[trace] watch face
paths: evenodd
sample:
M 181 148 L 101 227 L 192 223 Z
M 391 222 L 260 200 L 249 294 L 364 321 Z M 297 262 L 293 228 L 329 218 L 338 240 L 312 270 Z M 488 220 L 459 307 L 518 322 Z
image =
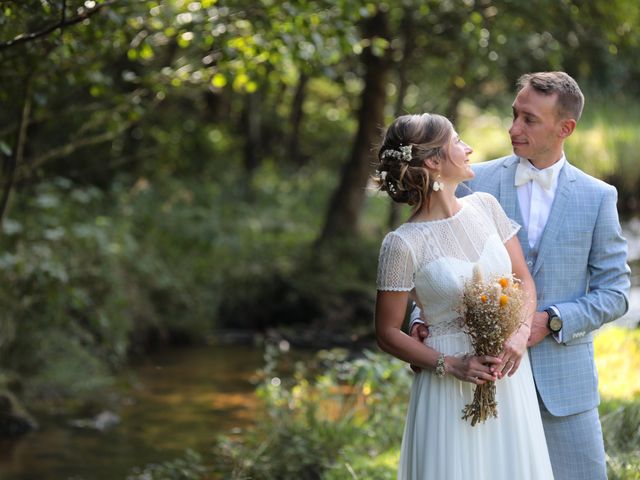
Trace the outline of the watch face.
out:
M 562 326 L 562 321 L 556 316 L 550 318 L 549 323 L 549 329 L 553 332 L 558 332 L 561 330 Z

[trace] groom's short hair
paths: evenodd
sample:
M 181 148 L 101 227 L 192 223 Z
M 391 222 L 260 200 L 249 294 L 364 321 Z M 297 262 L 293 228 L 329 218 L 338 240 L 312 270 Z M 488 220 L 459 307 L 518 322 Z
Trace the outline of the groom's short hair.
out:
M 525 86 L 530 86 L 538 92 L 544 95 L 550 95 L 557 94 L 557 98 L 558 114 L 572 118 L 577 121 L 579 121 L 584 105 L 584 96 L 576 81 L 569 75 L 564 72 L 553 71 L 549 72 L 540 72 L 524 74 L 517 80 L 518 91 L 522 90 Z

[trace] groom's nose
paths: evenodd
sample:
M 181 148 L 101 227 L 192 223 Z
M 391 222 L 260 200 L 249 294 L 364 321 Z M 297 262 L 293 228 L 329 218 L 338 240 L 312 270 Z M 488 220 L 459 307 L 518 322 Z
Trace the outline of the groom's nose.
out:
M 519 133 L 519 128 L 517 125 L 517 121 L 515 118 L 512 122 L 510 127 L 508 131 L 511 136 L 513 136 Z

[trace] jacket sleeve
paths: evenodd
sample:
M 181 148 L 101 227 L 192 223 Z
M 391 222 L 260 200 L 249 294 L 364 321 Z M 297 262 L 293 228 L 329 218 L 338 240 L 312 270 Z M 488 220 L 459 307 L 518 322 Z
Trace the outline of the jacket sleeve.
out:
M 627 263 L 627 243 L 622 233 L 617 210 L 617 192 L 614 187 L 608 186 L 601 201 L 593 234 L 591 247 L 588 258 L 588 289 L 586 294 L 572 301 L 555 304 L 563 321 L 563 342 L 576 340 L 606 323 L 614 320 L 625 314 L 629 307 L 630 269 Z

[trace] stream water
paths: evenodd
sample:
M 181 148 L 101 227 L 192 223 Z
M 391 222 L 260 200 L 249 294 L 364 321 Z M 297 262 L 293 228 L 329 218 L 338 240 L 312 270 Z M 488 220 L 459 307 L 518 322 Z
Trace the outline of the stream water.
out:
M 115 413 L 120 417 L 118 423 L 104 431 L 74 426 L 68 418 L 38 417 L 41 429 L 12 443 L 0 443 L 0 480 L 124 480 L 133 467 L 180 457 L 188 447 L 205 455 L 211 450 L 215 436 L 249 424 L 253 420 L 257 403 L 251 378 L 262 364 L 262 348 L 245 346 L 215 346 L 170 350 L 154 355 L 123 373 L 123 382 L 134 386 L 126 389 L 121 405 Z

